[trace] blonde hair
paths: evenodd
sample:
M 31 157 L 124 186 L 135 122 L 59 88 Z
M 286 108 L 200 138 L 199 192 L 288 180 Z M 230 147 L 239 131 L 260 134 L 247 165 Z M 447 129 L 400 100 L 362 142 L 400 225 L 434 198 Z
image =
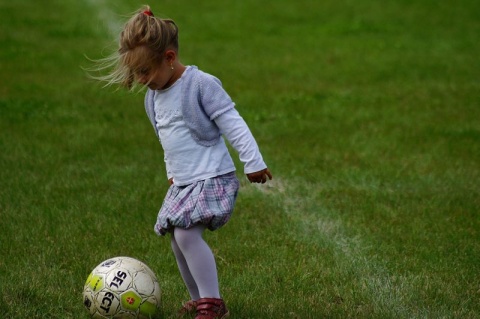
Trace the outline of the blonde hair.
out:
M 149 67 L 154 67 L 160 63 L 163 59 L 163 55 L 169 48 L 178 51 L 178 28 L 173 20 L 159 18 L 154 16 L 149 6 L 143 6 L 127 21 L 120 35 L 118 50 L 109 56 L 98 60 L 94 60 L 97 66 L 87 71 L 101 72 L 108 71 L 107 75 L 94 76 L 90 75 L 94 79 L 106 82 L 106 86 L 118 84 L 129 89 L 133 88 L 135 77 L 135 73 L 144 68 Z

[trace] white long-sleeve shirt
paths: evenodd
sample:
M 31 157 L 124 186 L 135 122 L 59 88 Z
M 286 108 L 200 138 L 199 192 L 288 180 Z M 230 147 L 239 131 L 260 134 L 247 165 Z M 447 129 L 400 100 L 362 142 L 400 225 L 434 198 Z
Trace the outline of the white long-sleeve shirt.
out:
M 182 87 L 184 78 L 183 76 L 169 88 L 155 92 L 154 99 L 155 126 L 160 142 L 163 146 L 168 179 L 173 178 L 175 185 L 180 186 L 187 185 L 196 181 L 202 180 L 235 171 L 235 167 L 222 136 L 218 136 L 218 142 L 210 146 L 201 145 L 194 140 L 190 130 L 183 118 L 182 109 Z M 245 174 L 256 172 L 265 169 L 266 165 L 263 160 L 256 142 L 247 125 L 235 108 L 232 108 L 213 119 L 216 125 L 232 146 L 238 152 L 240 160 L 244 163 L 244 170 Z

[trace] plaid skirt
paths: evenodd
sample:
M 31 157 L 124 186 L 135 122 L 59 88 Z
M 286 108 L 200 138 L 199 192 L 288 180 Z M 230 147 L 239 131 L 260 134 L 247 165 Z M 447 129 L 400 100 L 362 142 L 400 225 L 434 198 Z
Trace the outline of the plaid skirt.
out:
M 173 185 L 169 188 L 162 206 L 158 214 L 157 221 L 154 228 L 155 232 L 159 235 L 164 235 L 175 227 L 187 229 L 199 224 L 204 224 L 211 230 L 215 230 L 226 224 L 230 218 L 233 210 L 239 187 L 239 182 L 234 172 L 197 182 L 188 185 L 180 187 Z

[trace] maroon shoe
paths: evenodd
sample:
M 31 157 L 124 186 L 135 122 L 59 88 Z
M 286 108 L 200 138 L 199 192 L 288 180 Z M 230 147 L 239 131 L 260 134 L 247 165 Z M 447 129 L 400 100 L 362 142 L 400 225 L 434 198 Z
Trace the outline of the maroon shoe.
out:
M 210 298 L 202 298 L 197 301 L 196 315 L 195 319 L 224 319 L 229 316 L 229 312 L 226 307 L 224 302 L 222 299 Z

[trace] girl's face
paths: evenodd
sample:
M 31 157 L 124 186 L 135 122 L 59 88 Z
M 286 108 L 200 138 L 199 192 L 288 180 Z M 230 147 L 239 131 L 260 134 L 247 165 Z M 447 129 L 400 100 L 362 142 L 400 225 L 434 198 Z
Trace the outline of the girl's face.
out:
M 174 83 L 173 78 L 174 74 L 174 70 L 172 70 L 171 64 L 167 60 L 163 58 L 161 62 L 153 63 L 140 68 L 135 72 L 135 80 L 139 83 L 148 87 L 153 90 L 162 90 L 167 88 Z
M 145 46 L 139 46 L 125 53 L 123 62 L 133 72 L 134 80 L 140 84 L 148 87 L 153 90 L 162 90 L 171 86 L 181 75 L 183 67 L 177 58 L 177 52 L 173 49 L 169 49 L 160 55 L 149 48 Z

